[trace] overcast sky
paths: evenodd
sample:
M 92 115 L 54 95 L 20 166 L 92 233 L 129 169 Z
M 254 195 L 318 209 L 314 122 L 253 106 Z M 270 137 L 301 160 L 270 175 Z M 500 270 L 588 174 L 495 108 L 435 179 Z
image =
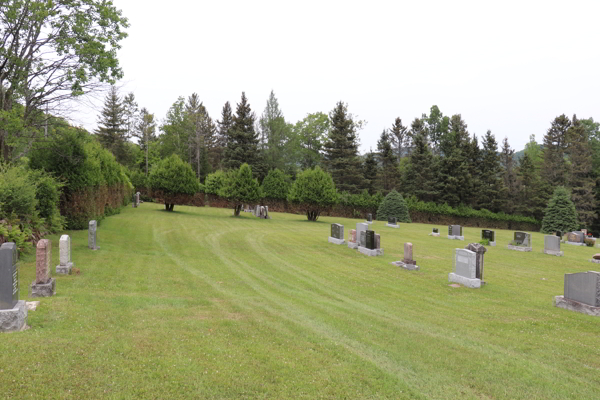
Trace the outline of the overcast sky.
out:
M 506 136 L 514 149 L 521 150 L 532 133 L 540 143 L 553 118 L 562 113 L 600 120 L 599 96 L 600 92 L 600 1 L 326 1 L 253 1 L 113 0 L 130 22 L 129 37 L 122 42 L 119 59 L 125 73 L 123 93 L 133 91 L 139 105 L 148 108 L 160 122 L 177 97 L 197 92 L 213 119 L 219 119 L 223 104 L 229 100 L 234 108 L 244 90 L 257 117 L 263 112 L 270 91 L 274 90 L 286 119 L 293 124 L 311 112 L 329 112 L 340 99 L 348 104 L 349 111 L 369 123 L 360 133 L 361 153 L 375 147 L 383 128 L 390 128 L 395 118 L 400 116 L 405 126 L 436 104 L 445 115 L 462 114 L 471 134 L 484 135 L 489 128 L 499 142 Z M 95 129 L 97 110 L 90 110 L 76 121 L 89 129 Z

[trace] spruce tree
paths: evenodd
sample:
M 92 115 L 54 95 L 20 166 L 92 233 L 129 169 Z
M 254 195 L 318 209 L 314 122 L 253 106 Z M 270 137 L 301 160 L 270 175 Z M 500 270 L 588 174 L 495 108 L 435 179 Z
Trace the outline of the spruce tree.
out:
M 361 169 L 361 164 L 358 154 L 358 145 L 357 126 L 351 115 L 347 110 L 347 105 L 340 101 L 329 115 L 331 123 L 331 127 L 328 139 L 324 145 L 324 152 L 325 156 L 324 163 L 331 175 L 339 192 L 346 191 L 352 193 L 358 193 L 363 187 L 365 183 Z
M 427 202 L 437 200 L 439 194 L 436 190 L 435 185 L 436 181 L 435 174 L 435 165 L 434 158 L 429 147 L 427 132 L 421 131 L 413 138 L 413 150 L 410 156 L 409 161 L 404 170 L 403 183 L 402 187 L 405 194 L 416 196 L 418 200 Z
M 411 221 L 407 205 L 402 195 L 395 190 L 392 190 L 381 202 L 377 211 L 377 220 L 384 221 L 391 217 L 396 217 L 398 222 L 410 223 Z
M 229 131 L 233 124 L 233 119 L 232 110 L 229 102 L 226 102 L 222 109 L 221 120 L 217 120 L 217 124 L 218 128 L 216 132 L 215 141 L 213 170 L 217 170 L 224 167 L 224 152 L 228 142 L 229 136 Z
M 574 114 L 572 124 L 568 130 L 567 135 L 567 146 L 570 165 L 568 179 L 568 183 L 571 189 L 571 198 L 577 211 L 579 220 L 582 225 L 587 228 L 591 228 L 593 221 L 597 217 L 596 210 L 595 186 L 596 180 L 592 167 L 592 156 L 589 144 L 588 136 L 584 124 L 583 126 Z
M 525 153 L 520 161 L 518 172 L 518 184 L 517 201 L 515 205 L 515 212 L 522 215 L 532 217 L 540 220 L 544 214 L 544 209 L 547 203 L 544 190 L 542 190 L 542 183 L 540 178 L 536 171 L 533 161 L 528 153 Z
M 482 169 L 481 150 L 479 146 L 477 135 L 473 134 L 472 138 L 468 142 L 468 144 L 465 148 L 466 158 L 468 166 L 469 174 L 471 178 L 469 183 L 470 185 L 470 194 L 465 200 L 465 204 L 475 208 L 481 207 L 480 203 L 481 201 L 481 167 Z
M 479 206 L 494 212 L 499 212 L 503 207 L 503 202 L 505 201 L 506 191 L 502 177 L 502 167 L 500 161 L 500 157 L 498 153 L 498 145 L 494 136 L 488 129 L 483 141 L 483 148 L 481 152 L 480 182 L 481 184 L 479 194 Z
M 373 195 L 377 190 L 377 178 L 379 171 L 377 160 L 375 155 L 371 150 L 366 156 L 362 167 L 364 179 L 364 186 L 367 190 L 369 194 Z
M 227 168 L 237 170 L 244 163 L 248 163 L 255 177 L 263 178 L 267 172 L 258 148 L 259 141 L 258 134 L 255 130 L 254 125 L 256 117 L 252 111 L 246 97 L 245 92 L 242 92 L 241 102 L 237 104 L 236 114 L 233 118 L 233 122 L 231 127 L 228 131 L 228 135 L 227 146 L 224 153 L 224 163 Z
M 565 156 L 568 143 L 567 138 L 567 132 L 571 124 L 570 119 L 563 114 L 554 119 L 544 138 L 543 160 L 542 171 L 542 178 L 547 182 L 550 187 L 563 186 L 567 184 L 567 165 L 565 160 Z
M 506 190 L 506 194 L 503 211 L 507 213 L 513 213 L 515 206 L 515 200 L 518 192 L 517 185 L 517 177 L 514 158 L 514 150 L 509 146 L 508 138 L 504 137 L 502 151 L 500 155 L 500 161 L 503 168 L 503 179 Z
M 408 128 L 402 125 L 402 120 L 398 116 L 395 120 L 390 132 L 391 133 L 392 143 L 395 147 L 396 155 L 399 160 L 404 156 L 404 149 L 407 144 L 408 136 Z
M 380 183 L 379 187 L 383 188 L 384 194 L 395 188 L 397 175 L 397 159 L 392 148 L 390 134 L 384 129 L 377 144 L 379 163 L 381 165 L 380 176 Z
M 128 160 L 127 147 L 126 143 L 128 139 L 127 132 L 127 125 L 125 117 L 125 109 L 121 98 L 116 87 L 112 85 L 109 92 L 105 98 L 104 105 L 99 117 L 98 118 L 98 127 L 95 133 L 102 146 L 110 151 L 121 164 L 126 164 Z
M 565 187 L 559 186 L 556 189 L 545 210 L 541 230 L 542 233 L 552 234 L 558 231 L 563 232 L 569 232 L 578 229 L 579 225 L 575 206 L 571 200 L 569 191 Z

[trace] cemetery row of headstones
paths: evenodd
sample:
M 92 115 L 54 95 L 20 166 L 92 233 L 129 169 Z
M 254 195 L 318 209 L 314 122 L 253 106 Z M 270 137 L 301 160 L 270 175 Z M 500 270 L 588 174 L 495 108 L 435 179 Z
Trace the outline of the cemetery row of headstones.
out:
M 268 211 L 268 206 L 264 206 L 256 205 L 254 209 L 252 210 L 252 214 L 256 217 L 263 219 L 270 219 L 270 217 Z
M 381 242 L 380 235 L 369 229 L 369 225 L 366 223 L 357 223 L 356 228 L 351 230 L 349 234 L 348 247 L 354 249 L 358 249 L 359 252 L 371 256 L 376 256 L 383 255 L 383 250 L 381 247 Z M 346 243 L 344 239 L 344 226 L 336 223 L 331 225 L 331 234 L 328 240 L 331 243 L 341 245 Z
M 20 331 L 26 326 L 27 316 L 27 306 L 25 301 L 19 299 L 18 249 L 15 243 L 10 242 L 0 245 L 0 332 Z M 29 297 L 48 297 L 55 295 L 56 281 L 51 275 L 50 267 L 51 263 L 52 245 L 49 239 L 40 239 L 36 246 L 36 276 L 30 287 Z M 59 263 L 56 267 L 56 273 L 66 275 L 71 274 L 75 264 L 71 261 L 71 241 L 69 235 L 62 235 L 59 240 Z M 97 224 L 95 220 L 89 222 L 88 237 L 88 247 L 93 250 L 98 249 L 96 242 L 96 230 Z

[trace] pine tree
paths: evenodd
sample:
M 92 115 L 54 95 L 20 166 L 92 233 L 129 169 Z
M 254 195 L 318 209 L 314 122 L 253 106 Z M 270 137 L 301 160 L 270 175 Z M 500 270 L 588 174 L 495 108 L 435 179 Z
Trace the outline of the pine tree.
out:
M 574 114 L 572 124 L 567 132 L 567 148 L 570 164 L 568 179 L 568 183 L 571 189 L 571 198 L 574 204 L 578 214 L 579 220 L 584 227 L 590 228 L 594 220 L 597 216 L 596 211 L 595 184 L 596 180 L 592 168 L 592 155 L 586 130 Z
M 265 161 L 269 169 L 279 168 L 284 170 L 286 163 L 286 144 L 288 144 L 291 134 L 291 127 L 285 120 L 282 111 L 280 110 L 278 101 L 273 91 L 271 92 L 264 111 L 259 120 L 260 139 L 261 149 L 264 154 Z
M 469 164 L 466 155 L 466 150 L 470 143 L 470 139 L 467 127 L 460 115 L 454 115 L 451 119 L 449 132 L 442 137 L 440 143 L 440 151 L 443 156 L 439 163 L 438 176 L 438 189 L 440 193 L 441 200 L 454 207 L 462 204 L 466 204 L 472 197 L 472 189 L 471 176 L 469 170 Z
M 392 148 L 390 134 L 384 129 L 377 144 L 379 162 L 381 166 L 380 177 L 381 184 L 379 185 L 384 191 L 386 193 L 393 189 L 396 185 L 397 169 L 397 159 Z
M 465 203 L 475 208 L 479 208 L 481 199 L 481 167 L 482 169 L 481 150 L 479 146 L 477 135 L 473 134 L 472 138 L 468 142 L 467 146 L 465 148 L 466 158 L 469 174 L 471 178 L 469 183 L 470 185 L 470 196 L 465 199 Z
M 542 170 L 542 178 L 547 182 L 550 187 L 562 186 L 566 185 L 568 172 L 565 157 L 568 142 L 567 139 L 567 132 L 572 123 L 563 113 L 561 116 L 555 118 L 544 137 L 543 161 Z
M 449 129 L 450 121 L 449 117 L 443 115 L 443 114 L 435 104 L 430 108 L 430 112 L 429 116 L 423 114 L 422 119 L 426 124 L 426 129 L 429 136 L 429 139 L 434 151 L 434 154 L 439 154 L 439 147 L 443 137 L 448 133 Z
M 259 142 L 258 133 L 254 130 L 255 115 L 252 110 L 243 91 L 240 103 L 237 103 L 236 114 L 233 118 L 233 123 L 228 132 L 227 146 L 224 155 L 225 163 L 226 168 L 238 170 L 243 163 L 248 163 L 255 177 L 263 178 L 266 174 L 267 170 L 261 158 L 258 147 Z
M 510 214 L 514 212 L 515 206 L 515 200 L 518 192 L 517 185 L 517 177 L 514 159 L 514 155 L 515 151 L 509 146 L 508 138 L 504 137 L 502 151 L 500 155 L 500 161 L 503 168 L 503 179 L 506 190 L 506 194 L 503 211 Z
M 541 230 L 542 233 L 552 234 L 558 231 L 563 232 L 569 232 L 578 229 L 579 225 L 575 206 L 571 200 L 569 192 L 565 187 L 559 186 L 556 189 L 545 210 Z
M 427 132 L 421 131 L 414 137 L 414 144 L 409 163 L 405 167 L 403 179 L 403 192 L 408 195 L 415 195 L 419 200 L 427 202 L 437 200 L 439 194 L 436 190 L 435 167 L 434 158 L 429 147 Z
M 347 105 L 340 101 L 332 111 L 329 116 L 331 123 L 331 128 L 328 140 L 324 146 L 325 157 L 324 162 L 336 185 L 339 192 L 346 191 L 352 193 L 358 193 L 365 184 L 358 155 L 358 146 L 357 127 L 355 122 L 347 110 Z
M 534 163 L 528 153 L 525 153 L 520 161 L 518 172 L 518 183 L 517 202 L 515 205 L 515 212 L 522 215 L 533 217 L 539 220 L 543 217 L 544 209 L 547 202 L 540 178 L 535 169 Z
M 139 145 L 142 151 L 144 151 L 145 157 L 145 176 L 148 176 L 149 168 L 149 149 L 150 143 L 154 141 L 156 138 L 155 132 L 156 128 L 156 124 L 154 118 L 154 114 L 149 113 L 146 108 L 142 108 L 140 112 L 140 117 L 136 128 L 134 136 L 139 139 Z
M 377 220 L 384 221 L 391 217 L 396 217 L 398 222 L 410 223 L 411 221 L 407 205 L 402 195 L 395 190 L 392 190 L 381 202 L 376 214 Z
M 119 163 L 126 164 L 128 160 L 128 156 L 127 152 L 126 143 L 128 139 L 127 132 L 127 126 L 125 118 L 125 110 L 123 106 L 122 99 L 119 97 L 117 88 L 112 84 L 109 92 L 105 98 L 104 105 L 98 120 L 98 127 L 95 133 L 103 147 L 112 152 Z
M 202 127 L 207 115 L 206 109 L 202 102 L 201 102 L 197 93 L 194 93 L 188 97 L 185 107 L 186 130 L 188 130 L 189 146 L 189 158 L 198 178 L 202 175 L 201 170 L 204 164 L 206 166 L 206 152 L 204 140 L 204 133 Z
M 488 129 L 483 141 L 483 148 L 481 152 L 480 187 L 479 196 L 479 206 L 494 212 L 499 212 L 503 207 L 503 202 L 505 201 L 506 191 L 502 177 L 502 167 L 500 161 L 500 157 L 498 153 L 498 145 L 494 136 Z
M 395 147 L 395 150 L 397 158 L 400 159 L 404 156 L 404 149 L 407 144 L 408 136 L 408 128 L 402 125 L 402 120 L 398 116 L 395 120 L 390 132 L 391 133 L 392 143 Z
M 377 177 L 379 170 L 377 160 L 375 155 L 371 150 L 366 156 L 362 167 L 364 179 L 364 184 L 369 194 L 373 195 L 377 190 Z
M 226 102 L 222 109 L 221 120 L 217 121 L 218 129 L 215 140 L 215 152 L 214 150 L 215 157 L 213 166 L 212 166 L 215 171 L 224 167 L 223 163 L 224 151 L 227 146 L 229 135 L 229 131 L 233 124 L 233 119 L 232 110 L 229 102 Z

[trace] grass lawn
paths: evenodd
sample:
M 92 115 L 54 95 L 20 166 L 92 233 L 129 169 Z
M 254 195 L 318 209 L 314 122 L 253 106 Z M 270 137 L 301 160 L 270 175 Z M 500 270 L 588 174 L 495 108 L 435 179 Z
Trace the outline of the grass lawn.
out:
M 385 256 L 368 257 L 346 247 L 327 243 L 331 222 L 345 224 L 346 237 L 359 220 L 322 217 L 316 224 L 299 215 L 271 213 L 272 220 L 261 220 L 244 213 L 240 218 L 231 217 L 233 210 L 176 206 L 173 213 L 164 212 L 162 205 L 146 203 L 137 209 L 125 208 L 121 214 L 103 220 L 98 229 L 98 251 L 87 250 L 87 231 L 71 231 L 73 260 L 82 274 L 56 277 L 53 267 L 58 264 L 58 235 L 52 235 L 52 272 L 57 281 L 57 295 L 42 299 L 37 311 L 28 313 L 28 331 L 0 335 L 0 398 L 21 399 L 393 399 L 600 399 L 600 319 L 553 307 L 553 296 L 563 294 L 563 274 L 598 269 L 588 261 L 597 249 L 563 245 L 564 258 L 542 254 L 543 234 L 533 233 L 533 253 L 507 250 L 513 232 L 496 230 L 498 247 L 489 247 L 485 257 L 485 285 L 482 289 L 449 288 L 448 273 L 452 271 L 454 249 L 479 240 L 481 229 L 464 228 L 465 242 L 445 239 L 446 226 L 439 226 L 442 237 L 428 236 L 432 225 L 402 223 L 400 229 L 387 228 L 384 221 L 372 225 L 380 235 Z M 21 299 L 26 299 L 35 274 L 34 252 L 20 259 Z M 412 241 L 419 271 L 406 271 L 389 263 L 402 259 L 403 242 Z

